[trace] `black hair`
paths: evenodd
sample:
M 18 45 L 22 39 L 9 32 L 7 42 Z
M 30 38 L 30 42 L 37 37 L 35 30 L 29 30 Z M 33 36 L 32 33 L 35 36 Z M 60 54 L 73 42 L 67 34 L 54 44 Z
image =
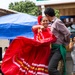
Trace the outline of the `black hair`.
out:
M 52 17 L 55 16 L 55 10 L 53 8 L 47 7 L 44 12 L 45 15 L 48 15 Z
M 3 48 L 6 50 L 8 47 Z
M 40 19 L 40 23 L 41 22 L 43 17 Z

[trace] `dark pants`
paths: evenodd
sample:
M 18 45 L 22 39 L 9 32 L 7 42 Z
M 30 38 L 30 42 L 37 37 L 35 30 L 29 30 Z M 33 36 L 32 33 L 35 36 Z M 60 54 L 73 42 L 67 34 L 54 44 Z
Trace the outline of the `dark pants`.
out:
M 49 75 L 61 75 L 59 71 L 57 70 L 58 64 L 62 57 L 60 52 L 59 48 L 52 50 L 49 63 L 48 67 Z

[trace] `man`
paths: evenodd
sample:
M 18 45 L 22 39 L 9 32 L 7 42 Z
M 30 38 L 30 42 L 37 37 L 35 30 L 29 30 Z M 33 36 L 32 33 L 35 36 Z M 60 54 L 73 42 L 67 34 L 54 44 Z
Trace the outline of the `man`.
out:
M 62 21 L 55 16 L 55 12 L 53 8 L 48 8 L 50 7 L 46 8 L 44 12 L 46 16 L 52 24 L 51 26 L 51 30 L 53 34 L 57 37 L 57 41 L 56 42 L 52 44 L 52 50 L 49 62 L 48 70 L 50 75 L 61 75 L 59 71 L 57 69 L 58 63 L 62 58 L 63 60 L 64 66 L 63 75 L 66 75 L 66 69 L 65 65 L 66 61 L 65 62 L 66 58 L 66 50 L 65 45 L 68 45 L 70 41 L 70 32 L 69 31 Z

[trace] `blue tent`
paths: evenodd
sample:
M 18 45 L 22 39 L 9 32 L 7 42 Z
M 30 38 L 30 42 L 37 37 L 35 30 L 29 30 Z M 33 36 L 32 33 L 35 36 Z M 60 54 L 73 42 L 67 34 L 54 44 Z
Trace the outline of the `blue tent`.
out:
M 21 13 L 16 13 L 18 14 L 5 15 L 7 16 L 0 17 L 0 38 L 7 39 L 13 39 L 18 36 L 25 36 L 31 38 L 33 37 L 33 33 L 31 28 L 32 28 L 33 25 L 37 24 L 37 18 L 38 17 L 27 14 Z

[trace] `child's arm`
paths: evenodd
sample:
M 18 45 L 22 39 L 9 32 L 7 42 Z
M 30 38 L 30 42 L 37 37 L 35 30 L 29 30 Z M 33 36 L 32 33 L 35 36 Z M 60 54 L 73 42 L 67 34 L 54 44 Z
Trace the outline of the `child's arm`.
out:
M 33 32 L 34 31 L 38 29 L 43 29 L 45 27 L 41 25 L 36 25 L 32 27 Z
M 70 42 L 69 47 L 70 50 L 72 50 L 74 43 L 72 42 Z

